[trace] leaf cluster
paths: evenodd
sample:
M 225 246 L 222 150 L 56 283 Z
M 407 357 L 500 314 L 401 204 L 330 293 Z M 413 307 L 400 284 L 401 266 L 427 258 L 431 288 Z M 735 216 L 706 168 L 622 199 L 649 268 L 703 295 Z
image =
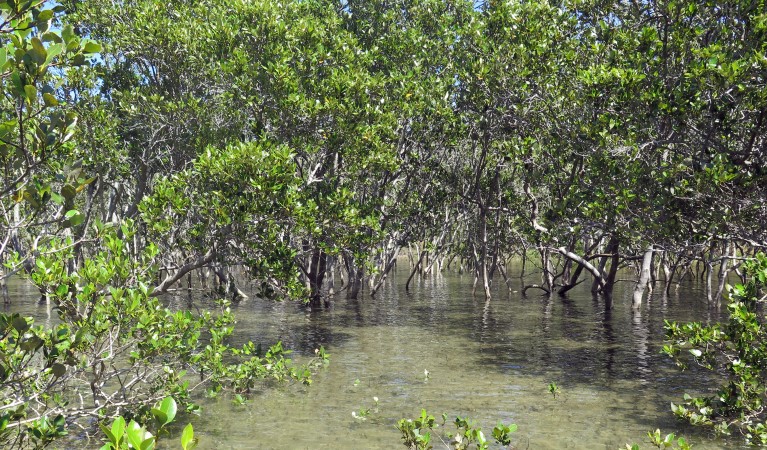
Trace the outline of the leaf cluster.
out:
M 693 397 L 686 394 L 684 404 L 671 406 L 675 414 L 693 424 L 713 427 L 718 433 L 729 434 L 734 431 L 742 433 L 749 442 L 767 444 L 767 432 L 765 428 L 767 402 L 765 381 L 767 373 L 767 327 L 762 305 L 764 300 L 763 290 L 767 284 L 767 256 L 759 254 L 744 266 L 749 279 L 746 283 L 729 287 L 728 323 L 705 325 L 698 323 L 679 324 L 674 322 L 666 322 L 666 333 L 670 343 L 664 347 L 664 352 L 683 362 L 681 351 L 685 349 L 695 362 L 708 369 L 724 375 L 724 382 L 713 396 Z
M 51 328 L 35 326 L 32 320 L 18 315 L 0 314 L 0 391 L 4 400 L 0 404 L 0 441 L 5 447 L 20 446 L 30 442 L 52 440 L 73 426 L 87 427 L 87 417 L 106 418 L 121 414 L 138 416 L 147 410 L 162 424 L 172 419 L 173 409 L 164 403 L 150 411 L 149 406 L 170 393 L 186 407 L 193 408 L 188 396 L 195 386 L 205 386 L 214 391 L 226 389 L 242 393 L 250 392 L 265 378 L 311 382 L 311 366 L 295 367 L 287 357 L 288 352 L 278 343 L 263 353 L 250 341 L 238 349 L 226 343 L 234 330 L 234 319 L 227 305 L 221 302 L 219 312 L 173 311 L 150 295 L 149 287 L 155 272 L 151 264 L 157 249 L 152 245 L 142 250 L 132 246 L 133 229 L 126 224 L 120 231 L 102 225 L 96 253 L 77 271 L 68 270 L 72 249 L 52 247 L 38 257 L 30 278 L 55 306 L 61 323 Z M 190 374 L 196 374 L 205 383 L 190 385 Z M 318 354 L 317 361 L 327 360 L 323 350 Z M 53 421 L 46 417 L 61 417 Z
M 420 417 L 413 419 L 401 419 L 395 427 L 401 432 L 404 445 L 410 449 L 424 450 L 433 449 L 432 433 L 438 428 L 445 425 L 447 414 L 442 415 L 443 423 L 439 424 L 433 416 L 422 410 Z M 450 448 L 467 450 L 471 448 L 482 449 L 489 449 L 489 442 L 480 428 L 468 418 L 456 417 L 454 424 L 456 428 L 455 434 L 445 431 L 445 438 L 449 441 L 449 445 L 439 436 L 446 448 Z M 493 428 L 492 436 L 497 443 L 507 448 L 511 443 L 510 435 L 517 430 L 516 424 L 506 425 L 499 422 L 497 426 Z

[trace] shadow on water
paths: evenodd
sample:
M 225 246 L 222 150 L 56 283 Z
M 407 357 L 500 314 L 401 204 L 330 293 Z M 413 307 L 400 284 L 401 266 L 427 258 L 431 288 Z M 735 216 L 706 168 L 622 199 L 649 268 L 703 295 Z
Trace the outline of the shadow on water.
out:
M 357 300 L 338 294 L 329 308 L 308 308 L 295 303 L 263 301 L 253 298 L 232 307 L 238 318 L 237 339 L 269 345 L 279 340 L 301 361 L 323 344 L 331 355 L 331 364 L 316 375 L 312 387 L 290 386 L 267 389 L 255 395 L 246 406 L 235 407 L 226 399 L 199 399 L 206 413 L 195 424 L 201 448 L 354 449 L 397 448 L 402 444 L 394 425 L 399 418 L 416 416 L 422 407 L 434 414 L 472 416 L 488 431 L 499 420 L 518 423 L 517 444 L 522 449 L 616 449 L 628 442 L 641 442 L 649 429 L 685 433 L 699 449 L 733 447 L 732 443 L 711 441 L 698 430 L 682 427 L 670 413 L 669 402 L 680 400 L 684 392 L 702 392 L 714 386 L 710 374 L 694 368 L 681 373 L 660 351 L 664 336 L 663 319 L 717 321 L 724 311 L 708 308 L 698 286 L 689 283 L 667 297 L 658 288 L 638 313 L 631 310 L 631 287 L 627 282 L 616 287 L 613 309 L 591 294 L 585 282 L 566 297 L 523 296 L 497 285 L 492 299 L 471 295 L 471 277 L 448 274 L 415 280 L 408 293 L 404 288 L 406 274 L 394 274 L 373 299 L 362 292 Z M 377 410 L 364 422 L 354 419 L 350 413 L 371 406 L 374 395 L 381 401 Z M 47 313 L 30 300 L 15 305 L 24 312 L 44 319 Z M 562 394 L 555 399 L 546 388 L 553 381 L 562 388 Z M 199 307 L 210 303 L 196 298 Z

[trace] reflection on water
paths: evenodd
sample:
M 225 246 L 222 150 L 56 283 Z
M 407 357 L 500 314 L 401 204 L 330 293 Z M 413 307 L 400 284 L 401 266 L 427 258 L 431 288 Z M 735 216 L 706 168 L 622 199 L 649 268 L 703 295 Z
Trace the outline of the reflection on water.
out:
M 391 278 L 374 299 L 364 296 L 352 301 L 340 295 L 329 309 L 310 310 L 294 303 L 263 302 L 252 298 L 237 307 L 239 338 L 267 345 L 281 339 L 300 361 L 323 344 L 331 355 L 331 364 L 316 376 L 313 386 L 276 386 L 255 394 L 245 406 L 234 406 L 228 398 L 201 399 L 204 415 L 193 421 L 202 449 L 401 449 L 399 433 L 394 426 L 399 418 L 417 416 L 423 407 L 434 415 L 471 416 L 489 433 L 497 421 L 518 423 L 514 448 L 547 449 L 616 449 L 628 442 L 642 442 L 650 429 L 684 434 L 700 449 L 733 447 L 737 444 L 710 440 L 706 434 L 678 423 L 670 413 L 669 402 L 679 400 L 685 391 L 694 392 L 713 386 L 708 374 L 694 369 L 681 373 L 659 352 L 663 336 L 663 320 L 716 320 L 722 312 L 708 309 L 698 287 L 689 285 L 666 297 L 659 288 L 639 314 L 631 311 L 631 283 L 616 286 L 614 308 L 609 309 L 582 284 L 566 299 L 509 293 L 502 284 L 491 301 L 471 296 L 471 278 L 448 273 L 417 281 L 409 293 L 404 291 L 404 273 Z M 15 303 L 13 309 L 45 320 L 48 309 L 16 283 L 16 296 L 29 300 Z M 373 397 L 379 397 L 378 412 L 359 422 L 350 413 L 373 406 Z M 556 399 L 549 394 L 546 386 L 554 381 L 563 391 Z

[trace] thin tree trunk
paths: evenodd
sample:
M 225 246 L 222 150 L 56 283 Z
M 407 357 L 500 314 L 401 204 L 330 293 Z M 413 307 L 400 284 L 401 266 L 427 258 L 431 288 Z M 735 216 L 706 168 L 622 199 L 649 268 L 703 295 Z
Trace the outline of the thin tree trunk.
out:
M 480 204 L 480 233 L 481 247 L 480 251 L 481 259 L 479 268 L 482 279 L 485 296 L 486 300 L 491 297 L 488 265 L 487 242 L 487 224 L 486 211 L 484 207 Z
M 633 308 L 637 308 L 641 307 L 642 299 L 651 276 L 652 267 L 651 267 L 654 248 L 651 244 L 645 252 L 643 258 L 638 281 L 633 293 Z
M 568 291 L 574 288 L 578 284 L 578 280 L 584 268 L 583 264 L 578 264 L 575 270 L 572 274 L 567 285 L 562 286 L 558 291 L 558 295 L 564 297 Z
M 521 254 L 522 260 L 522 265 L 520 273 L 519 278 L 523 278 L 525 277 L 525 273 L 527 256 L 527 248 L 523 246 L 522 256 Z
M 712 284 L 713 272 L 713 250 L 712 248 L 710 258 L 706 259 L 705 265 L 706 267 L 706 281 L 705 285 L 707 300 L 710 303 L 714 301 Z
M 310 291 L 310 303 L 315 306 L 319 305 L 321 298 L 321 293 L 327 266 L 327 256 L 320 248 L 315 248 L 312 253 L 311 264 L 306 275 L 308 280 Z
M 612 307 L 612 295 L 619 263 L 619 241 L 615 236 L 611 236 L 610 242 L 608 246 L 608 251 L 611 255 L 610 269 L 604 283 L 602 288 L 602 292 L 605 297 L 608 307 Z
M 422 251 L 418 260 L 413 267 L 409 276 L 406 283 L 406 291 L 409 291 L 409 286 L 412 279 L 413 278 L 422 262 L 423 259 L 426 252 Z
M 326 276 L 328 280 L 328 287 L 329 285 L 328 294 L 329 298 L 335 296 L 335 258 L 328 256 L 327 271 Z
M 5 276 L 4 271 L 0 265 L 0 293 L 3 300 L 3 304 L 8 305 L 10 304 L 10 299 L 8 290 L 7 281 Z
M 348 289 L 347 297 L 351 299 L 357 299 L 362 286 L 362 279 L 364 275 L 364 271 L 362 268 L 358 268 L 352 256 L 346 251 L 343 256 L 344 262 L 349 280 L 348 281 Z
M 509 291 L 512 291 L 512 288 L 511 281 L 508 276 L 506 269 L 505 263 L 499 263 L 498 268 L 498 269 L 502 276 L 507 286 Z
M 719 272 L 719 283 L 714 301 L 717 303 L 721 302 L 723 292 L 726 284 L 727 277 L 729 273 L 728 266 L 729 261 L 729 257 L 732 252 L 734 257 L 734 250 L 732 244 L 728 242 L 724 244 L 724 250 Z
M 249 297 L 241 290 L 239 288 L 236 284 L 235 279 L 231 271 L 227 271 L 227 291 L 229 295 L 231 295 L 234 300 L 243 300 Z
M 376 292 L 380 289 L 386 279 L 388 274 L 396 264 L 397 257 L 401 248 L 400 246 L 396 246 L 393 250 L 389 257 L 388 261 L 382 272 L 378 281 L 371 289 L 370 295 L 374 296 Z
M 171 286 L 193 270 L 197 269 L 213 261 L 215 254 L 213 246 L 206 254 L 201 257 L 178 268 L 173 275 L 168 274 L 157 287 L 154 288 L 150 296 L 158 296 L 166 292 Z
M 364 270 L 361 268 L 356 268 L 350 276 L 350 287 L 348 297 L 351 299 L 357 299 L 360 291 L 362 287 L 362 279 L 364 275 Z
M 597 287 L 599 291 L 604 285 L 604 278 L 602 270 L 595 267 L 583 258 L 569 251 L 563 247 L 560 247 L 557 251 L 567 258 L 579 264 L 579 269 L 585 269 L 593 275 L 594 279 L 594 283 Z M 578 279 L 576 278 L 581 274 L 577 269 L 577 274 L 571 282 Z
M 542 277 L 542 281 L 549 293 L 553 292 L 554 285 L 554 281 L 553 270 L 550 251 L 547 249 L 543 249 L 541 253 L 543 270 Z

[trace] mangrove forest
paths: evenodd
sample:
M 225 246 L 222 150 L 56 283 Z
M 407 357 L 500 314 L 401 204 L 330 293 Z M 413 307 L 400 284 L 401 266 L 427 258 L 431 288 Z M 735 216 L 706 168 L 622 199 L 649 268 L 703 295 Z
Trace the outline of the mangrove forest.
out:
M 756 0 L 0 0 L 0 448 L 203 449 L 715 449 L 767 445 L 767 1 Z

